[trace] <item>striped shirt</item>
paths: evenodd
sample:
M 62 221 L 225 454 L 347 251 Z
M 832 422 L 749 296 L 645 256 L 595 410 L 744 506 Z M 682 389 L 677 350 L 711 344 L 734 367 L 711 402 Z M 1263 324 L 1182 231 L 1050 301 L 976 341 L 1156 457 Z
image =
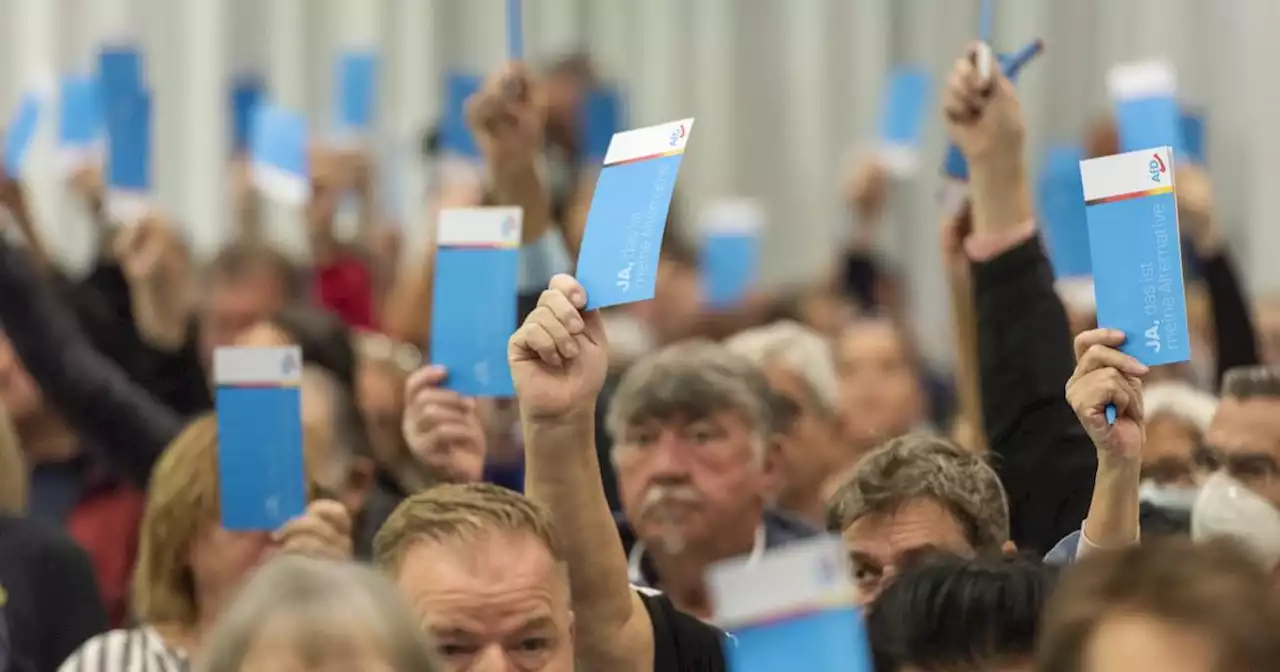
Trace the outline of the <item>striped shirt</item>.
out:
M 190 672 L 190 664 L 184 650 L 168 647 L 150 626 L 126 630 L 113 630 L 96 636 L 88 640 L 60 666 L 58 672 Z

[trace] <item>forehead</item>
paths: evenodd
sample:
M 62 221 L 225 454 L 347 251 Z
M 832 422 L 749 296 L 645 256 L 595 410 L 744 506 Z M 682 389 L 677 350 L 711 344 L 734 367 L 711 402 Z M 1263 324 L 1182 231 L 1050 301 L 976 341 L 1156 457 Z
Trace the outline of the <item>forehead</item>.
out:
M 884 513 L 863 516 L 847 527 L 842 534 L 848 552 L 868 555 L 887 563 L 906 553 L 927 548 L 937 548 L 958 553 L 968 553 L 974 551 L 966 538 L 962 524 L 946 507 L 931 499 L 917 498 L 903 503 Z
M 396 578 L 402 589 L 414 596 L 433 596 L 484 597 L 523 592 L 538 592 L 550 595 L 566 585 L 563 572 L 544 544 L 532 534 L 512 532 L 489 532 L 473 538 L 445 541 L 422 540 L 409 547 L 402 557 Z
M 1220 404 L 1205 441 L 1214 448 L 1226 452 L 1264 452 L 1280 454 L 1280 397 L 1274 398 L 1255 398 L 1243 401 L 1225 397 Z
M 841 335 L 839 351 L 845 356 L 874 353 L 884 355 L 903 356 L 904 352 L 903 343 L 897 328 L 887 320 L 868 320 L 854 323 L 846 328 Z

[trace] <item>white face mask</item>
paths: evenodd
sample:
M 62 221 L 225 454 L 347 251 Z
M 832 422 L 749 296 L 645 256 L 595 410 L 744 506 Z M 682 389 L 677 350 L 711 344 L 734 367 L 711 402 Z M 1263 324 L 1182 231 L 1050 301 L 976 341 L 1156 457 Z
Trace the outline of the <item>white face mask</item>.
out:
M 1195 487 L 1162 485 L 1150 480 L 1145 480 L 1140 484 L 1139 497 L 1141 502 L 1149 504 L 1158 508 L 1182 512 L 1190 512 L 1193 508 L 1199 493 L 1199 489 Z
M 1192 516 L 1191 535 L 1194 541 L 1202 541 L 1217 537 L 1229 537 L 1241 543 L 1258 557 L 1269 570 L 1280 563 L 1280 512 L 1267 500 L 1224 472 L 1216 472 L 1205 481 L 1195 502 Z

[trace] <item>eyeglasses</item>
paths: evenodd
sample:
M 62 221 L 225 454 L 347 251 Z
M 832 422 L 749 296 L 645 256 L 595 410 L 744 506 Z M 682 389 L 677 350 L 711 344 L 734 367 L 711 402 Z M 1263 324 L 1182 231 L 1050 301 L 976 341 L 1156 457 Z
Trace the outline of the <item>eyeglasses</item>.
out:
M 416 347 L 410 344 L 395 341 L 384 335 L 370 332 L 361 332 L 356 337 L 356 345 L 361 356 L 371 360 L 390 363 L 405 374 L 411 373 L 421 366 L 423 362 L 422 352 Z

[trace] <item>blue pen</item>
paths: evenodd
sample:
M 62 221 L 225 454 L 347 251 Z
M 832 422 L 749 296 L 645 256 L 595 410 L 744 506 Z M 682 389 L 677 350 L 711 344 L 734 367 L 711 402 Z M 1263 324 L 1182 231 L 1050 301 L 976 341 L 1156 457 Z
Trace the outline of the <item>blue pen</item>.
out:
M 1007 78 L 1013 79 L 1017 76 L 1021 69 L 1043 51 L 1044 47 L 1043 39 L 1036 39 L 1017 52 L 1007 57 L 1001 56 L 1001 67 Z
M 513 61 L 524 61 L 523 19 L 522 0 L 507 0 L 507 36 L 508 58 Z
M 994 0 L 982 0 L 980 10 L 979 38 L 981 42 L 990 44 L 992 40 L 993 26 Z

